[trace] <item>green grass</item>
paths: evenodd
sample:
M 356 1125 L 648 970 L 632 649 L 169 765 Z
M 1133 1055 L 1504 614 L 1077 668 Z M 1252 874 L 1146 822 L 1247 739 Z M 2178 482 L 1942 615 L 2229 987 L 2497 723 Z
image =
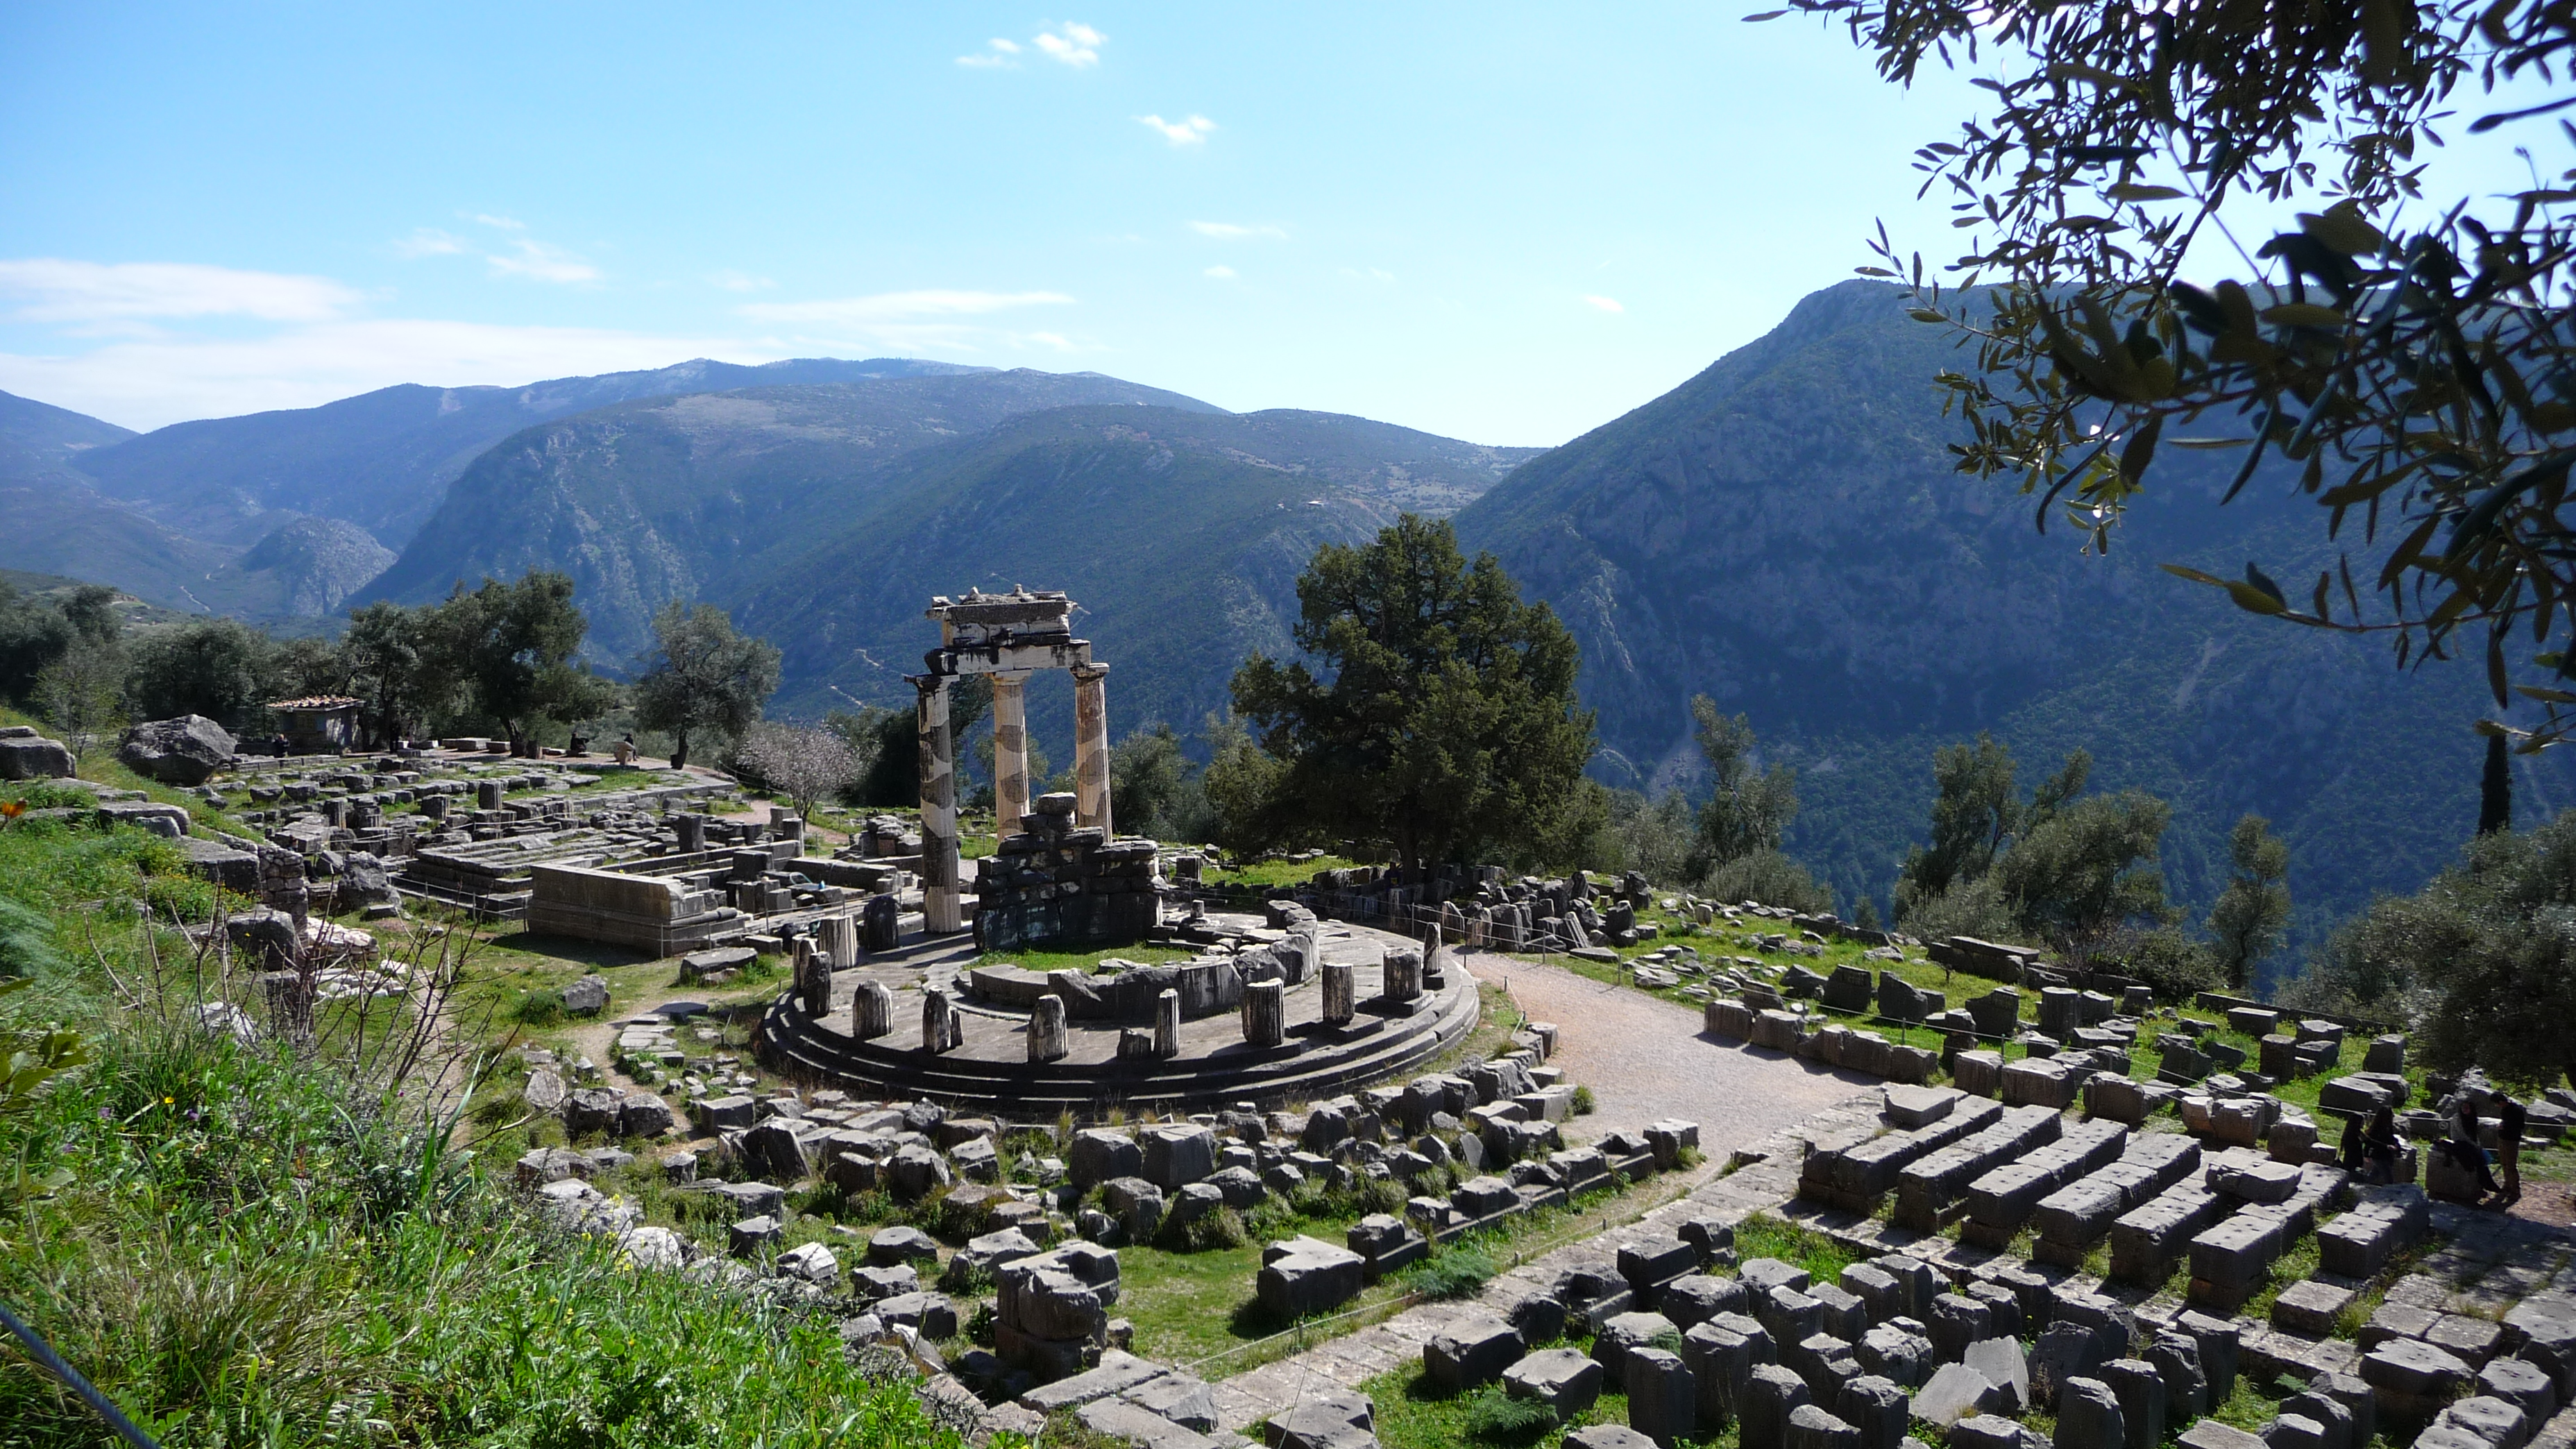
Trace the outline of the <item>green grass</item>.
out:
M 427 1442 L 458 1445 L 957 1445 L 925 1415 L 894 1364 L 853 1364 L 827 1321 L 630 1263 L 607 1241 L 566 1236 L 524 1216 L 494 1159 L 441 1152 L 446 1119 L 433 1117 L 444 1059 L 409 1080 L 384 1079 L 331 1028 L 313 1053 L 244 1046 L 189 1025 L 197 984 L 182 965 L 153 973 L 135 925 L 98 946 L 144 1003 L 130 1012 L 108 998 L 103 968 L 63 983 L 86 996 L 89 1064 L 55 1080 L 28 1107 L 0 1118 L 0 1159 L 60 1174 L 45 1182 L 0 1175 L 0 1295 L 165 1445 Z M 107 1437 L 85 1406 L 19 1355 L 0 1356 L 0 1421 L 12 1446 L 94 1445 Z M 23 993 L 0 1009 L 0 1033 L 25 1024 Z
M 971 964 L 975 967 L 1016 965 L 1035 973 L 1044 974 L 1058 970 L 1095 971 L 1104 959 L 1115 958 L 1126 961 L 1147 964 L 1189 961 L 1201 954 L 1196 948 L 1140 944 L 1088 952 L 1064 952 L 1029 950 L 983 953 Z
M 1738 1262 L 1767 1257 L 1796 1265 L 1818 1282 L 1838 1283 L 1843 1269 L 1866 1256 L 1845 1249 L 1823 1234 L 1792 1223 L 1768 1213 L 1754 1213 L 1737 1225 L 1735 1241 Z
M 1316 859 L 1296 862 L 1280 861 L 1259 862 L 1232 870 L 1207 870 L 1203 879 L 1210 885 L 1255 889 L 1304 885 L 1322 870 L 1348 868 L 1361 863 L 1339 856 L 1330 855 Z
M 1498 1385 L 1454 1395 L 1431 1382 L 1417 1361 L 1364 1382 L 1360 1390 L 1372 1399 L 1376 1435 L 1386 1449 L 1460 1449 L 1464 1446 L 1490 1446 L 1494 1449 L 1556 1449 L 1568 1432 L 1595 1424 L 1627 1425 L 1627 1401 L 1622 1386 L 1606 1382 L 1597 1401 L 1568 1422 L 1512 1431 L 1501 1426 L 1494 1401 L 1502 1393 Z M 1679 1443 L 1706 1449 L 1733 1449 L 1739 1442 L 1737 1425 L 1730 1424 L 1714 1433 L 1682 1439 Z M 1587 1347 L 1588 1337 L 1568 1340 L 1570 1347 Z

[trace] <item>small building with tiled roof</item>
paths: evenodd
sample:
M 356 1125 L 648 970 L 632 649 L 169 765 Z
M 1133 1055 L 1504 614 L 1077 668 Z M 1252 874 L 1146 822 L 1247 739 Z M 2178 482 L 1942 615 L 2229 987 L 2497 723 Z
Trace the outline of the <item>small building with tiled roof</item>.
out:
M 320 695 L 268 703 L 266 708 L 277 718 L 294 754 L 331 753 L 358 745 L 358 714 L 365 701 L 352 696 Z

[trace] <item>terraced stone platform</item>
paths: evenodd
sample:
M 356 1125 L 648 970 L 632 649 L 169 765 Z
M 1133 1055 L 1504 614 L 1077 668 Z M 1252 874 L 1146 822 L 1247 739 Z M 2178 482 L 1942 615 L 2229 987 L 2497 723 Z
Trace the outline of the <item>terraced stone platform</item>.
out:
M 1354 968 L 1358 1013 L 1346 1027 L 1323 1025 L 1321 982 L 1313 975 L 1285 990 L 1286 1039 L 1278 1048 L 1256 1049 L 1243 1041 L 1238 1016 L 1230 1011 L 1182 1023 L 1179 1055 L 1165 1060 L 1119 1056 L 1121 1030 L 1150 1023 L 1068 1023 L 1066 1055 L 1053 1061 L 1029 1062 L 1026 1009 L 963 997 L 964 969 L 974 952 L 958 940 L 933 941 L 834 975 L 830 1010 L 817 1018 L 785 993 L 764 1013 L 753 1042 L 764 1063 L 781 1074 L 882 1096 L 926 1098 L 1022 1121 L 1050 1121 L 1064 1111 L 1095 1120 L 1111 1111 L 1182 1111 L 1249 1101 L 1265 1109 L 1330 1097 L 1418 1072 L 1474 1029 L 1480 1012 L 1476 982 L 1452 961 L 1441 984 L 1400 1013 L 1380 1006 L 1382 950 L 1413 945 L 1408 939 L 1363 928 L 1331 925 L 1320 940 L 1325 960 L 1348 960 Z M 959 989 L 962 1042 L 946 1053 L 923 1050 L 920 1023 L 924 986 L 953 984 Z M 891 1034 L 863 1042 L 852 1035 L 850 1003 L 861 981 L 884 984 L 894 996 Z

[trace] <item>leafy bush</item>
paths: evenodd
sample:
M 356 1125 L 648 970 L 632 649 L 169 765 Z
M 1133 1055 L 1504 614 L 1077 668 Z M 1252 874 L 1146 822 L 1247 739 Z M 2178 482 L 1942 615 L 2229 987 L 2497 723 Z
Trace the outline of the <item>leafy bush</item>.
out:
M 1469 1297 L 1480 1291 L 1499 1271 L 1492 1259 L 1480 1251 L 1469 1248 L 1450 1248 L 1404 1270 L 1398 1279 L 1411 1293 L 1434 1299 L 1455 1299 Z
M 1831 888 L 1815 881 L 1806 868 L 1775 849 L 1758 850 L 1715 867 L 1702 882 L 1699 893 L 1709 898 L 1732 903 L 1746 901 L 1813 914 L 1830 914 L 1834 906 Z
M 1589 1115 L 1597 1111 L 1597 1100 L 1588 1085 L 1577 1084 L 1571 1098 L 1571 1108 L 1575 1115 Z
M 1226 1206 L 1184 1224 L 1174 1216 L 1167 1216 L 1157 1235 L 1157 1245 L 1174 1252 L 1193 1253 L 1215 1249 L 1230 1249 L 1244 1246 L 1251 1240 L 1245 1222 L 1234 1209 Z
M 1268 1242 L 1294 1235 L 1300 1229 L 1303 1219 L 1289 1203 L 1275 1195 L 1269 1195 L 1246 1216 L 1245 1225 L 1250 1241 Z
M 515 1004 L 512 1011 L 513 1018 L 524 1025 L 535 1027 L 559 1026 L 568 1017 L 562 992 L 553 988 L 540 987 L 527 990 Z
M 1467 1401 L 1464 1414 L 1464 1428 L 1469 1437 L 1490 1442 L 1514 1444 L 1529 1442 L 1557 1425 L 1555 1411 L 1537 1401 L 1511 1397 L 1498 1385 L 1488 1385 L 1475 1391 Z

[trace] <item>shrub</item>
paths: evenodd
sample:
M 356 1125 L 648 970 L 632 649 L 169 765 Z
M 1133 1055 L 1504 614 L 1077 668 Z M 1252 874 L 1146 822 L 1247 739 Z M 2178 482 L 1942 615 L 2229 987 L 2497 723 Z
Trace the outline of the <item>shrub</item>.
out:
M 1468 1248 L 1451 1248 L 1403 1271 L 1398 1278 L 1411 1293 L 1434 1299 L 1455 1299 L 1469 1297 L 1480 1291 L 1498 1272 L 1496 1264 L 1482 1252 Z
M 567 1017 L 564 999 L 559 990 L 541 987 L 526 991 L 513 1008 L 513 1017 L 522 1024 L 534 1027 L 547 1027 L 561 1024 Z
M 1597 1100 L 1588 1085 L 1577 1084 L 1571 1098 L 1572 1111 L 1577 1115 L 1590 1115 L 1597 1111 Z
M 1523 1443 L 1534 1439 L 1557 1424 L 1555 1412 L 1539 1401 L 1513 1398 L 1498 1385 L 1488 1385 L 1475 1391 L 1466 1402 L 1463 1428 L 1471 1438 L 1497 1443 Z
M 1288 1203 L 1276 1195 L 1269 1195 L 1246 1216 L 1245 1224 L 1250 1240 L 1268 1242 L 1293 1235 L 1300 1227 L 1301 1215 Z
M 1168 1215 L 1157 1236 L 1158 1245 L 1172 1252 L 1193 1253 L 1215 1249 L 1240 1248 L 1250 1241 L 1250 1235 L 1243 1219 L 1233 1208 L 1222 1208 L 1184 1224 Z

